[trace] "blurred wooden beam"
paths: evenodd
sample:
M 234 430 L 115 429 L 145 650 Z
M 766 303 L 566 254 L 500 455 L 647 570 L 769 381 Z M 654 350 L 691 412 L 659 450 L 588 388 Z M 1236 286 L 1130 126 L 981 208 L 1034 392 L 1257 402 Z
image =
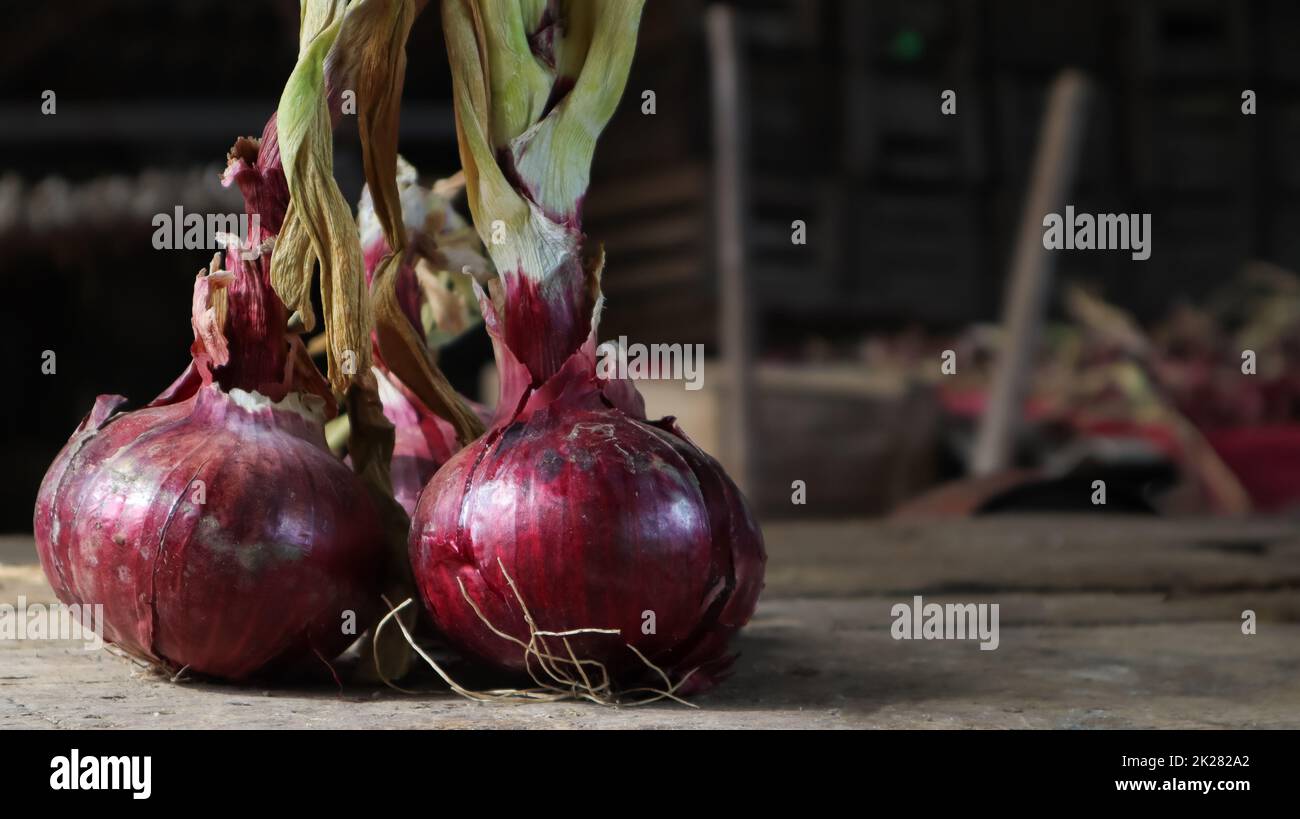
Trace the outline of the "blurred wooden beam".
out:
M 970 468 L 976 476 L 988 475 L 1010 467 L 1022 404 L 1030 381 L 1056 256 L 1043 245 L 1042 222 L 1045 214 L 1061 212 L 1075 177 L 1084 138 L 1089 92 L 1087 80 L 1081 72 L 1071 69 L 1060 73 L 1050 90 L 1028 192 L 1022 216 L 1004 303 L 1002 323 L 1003 333 L 986 406 L 981 417 Z
M 729 473 L 743 492 L 752 493 L 755 487 L 749 475 L 753 401 L 753 330 L 751 295 L 746 281 L 747 201 L 746 173 L 748 165 L 747 125 L 748 117 L 745 105 L 745 81 L 736 13 L 731 6 L 713 5 L 707 9 L 706 22 L 712 85 L 715 233 L 721 325 L 722 359 L 729 387 L 726 417 L 723 424 L 723 454 Z

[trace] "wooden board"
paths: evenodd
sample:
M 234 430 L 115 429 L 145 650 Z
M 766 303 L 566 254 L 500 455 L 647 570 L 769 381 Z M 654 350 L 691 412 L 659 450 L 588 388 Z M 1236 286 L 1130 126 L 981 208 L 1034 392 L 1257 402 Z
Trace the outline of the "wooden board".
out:
M 769 583 L 757 616 L 737 644 L 741 654 L 733 679 L 689 709 L 675 704 L 617 709 L 578 704 L 479 705 L 437 690 L 432 680 L 421 681 L 426 693 L 411 697 L 384 689 L 273 689 L 171 682 L 143 673 L 113 656 L 64 643 L 0 642 L 0 727 L 93 727 L 585 728 L 1030 727 L 1300 727 L 1300 525 L 1268 521 L 1163 521 L 1114 518 L 992 518 L 943 524 L 785 523 L 766 526 L 770 556 Z M 1000 646 L 992 652 L 962 641 L 894 641 L 890 608 L 915 594 L 930 602 L 997 602 L 1000 607 Z M 30 564 L 30 540 L 0 538 L 0 601 L 52 599 L 38 568 Z M 1257 612 L 1258 633 L 1241 634 L 1242 610 Z

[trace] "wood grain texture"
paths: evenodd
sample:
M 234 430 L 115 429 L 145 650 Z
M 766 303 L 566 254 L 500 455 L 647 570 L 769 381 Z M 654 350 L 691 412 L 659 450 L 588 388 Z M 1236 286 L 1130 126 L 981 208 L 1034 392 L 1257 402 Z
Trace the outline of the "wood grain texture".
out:
M 741 655 L 734 677 L 713 693 L 697 699 L 698 710 L 672 705 L 620 710 L 573 704 L 484 707 L 438 691 L 431 678 L 418 681 L 427 694 L 411 697 L 383 689 L 263 688 L 165 682 L 103 652 L 90 653 L 71 643 L 0 642 L 0 727 L 84 727 L 591 728 L 930 728 L 1300 727 L 1300 525 L 1270 521 L 1164 521 L 1109 518 L 990 518 L 937 525 L 874 523 L 785 523 L 766 526 L 770 552 L 769 584 L 756 617 L 737 643 Z M 927 602 L 984 602 L 1000 604 L 1001 640 L 997 651 L 981 651 L 973 641 L 894 641 L 890 608 L 923 593 Z M 37 566 L 0 564 L 0 602 L 51 598 Z M 1249 607 L 1259 615 L 1258 634 L 1242 635 L 1240 613 Z M 0 541 L 12 557 L 21 541 Z

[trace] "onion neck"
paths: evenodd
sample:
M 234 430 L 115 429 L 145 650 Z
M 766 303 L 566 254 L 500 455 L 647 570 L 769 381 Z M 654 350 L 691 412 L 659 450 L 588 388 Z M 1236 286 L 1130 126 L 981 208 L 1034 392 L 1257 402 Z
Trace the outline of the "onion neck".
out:
M 230 358 L 227 364 L 214 370 L 214 378 L 225 390 L 242 389 L 251 392 L 284 381 L 289 352 L 286 309 L 270 284 L 270 250 L 249 259 L 241 258 L 252 253 L 232 248 L 226 251 L 226 269 L 236 274 L 226 290 L 227 316 L 224 332 L 228 342 Z M 230 151 L 224 180 L 238 185 L 244 199 L 248 225 L 244 248 L 253 252 L 269 239 L 275 237 L 284 221 L 289 195 L 278 148 L 276 121 L 272 116 L 259 141 L 241 137 Z
M 278 114 L 273 114 L 267 122 L 260 139 L 239 137 L 229 152 L 222 184 L 236 183 L 243 197 L 248 224 L 247 248 L 266 248 L 254 259 L 241 259 L 238 251 L 226 251 L 226 269 L 236 274 L 227 289 L 227 318 L 224 330 L 230 351 L 230 362 L 213 370 L 214 379 L 226 390 L 237 389 L 253 391 L 284 382 L 290 356 L 287 309 L 271 285 L 271 252 L 268 240 L 273 240 L 283 227 L 290 199 L 278 138 Z M 326 96 L 332 129 L 342 117 L 342 89 L 331 85 Z
M 539 281 L 521 271 L 505 279 L 506 293 L 504 323 L 504 340 L 531 375 L 535 386 L 551 379 L 583 344 L 590 332 L 595 295 L 587 286 L 580 262 L 576 256 L 570 255 L 561 261 L 562 268 L 553 275 Z

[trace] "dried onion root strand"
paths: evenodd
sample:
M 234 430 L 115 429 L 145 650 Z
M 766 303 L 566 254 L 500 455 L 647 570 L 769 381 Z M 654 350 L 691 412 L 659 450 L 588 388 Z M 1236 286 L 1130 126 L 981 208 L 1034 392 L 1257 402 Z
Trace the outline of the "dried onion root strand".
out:
M 390 620 L 395 620 L 410 646 L 448 686 L 455 693 L 472 701 L 505 703 L 534 702 L 586 701 L 605 706 L 630 707 L 668 700 L 693 708 L 698 707 L 676 695 L 677 691 L 692 677 L 693 669 L 674 684 L 665 672 L 649 660 L 633 645 L 625 644 L 647 669 L 663 680 L 664 688 L 641 686 L 619 690 L 613 686 L 605 664 L 597 660 L 578 658 L 567 638 L 582 635 L 619 635 L 618 629 L 598 628 L 577 628 L 560 631 L 547 631 L 538 629 L 519 590 L 502 563 L 498 561 L 499 568 L 522 611 L 529 627 L 529 639 L 525 642 L 499 629 L 490 622 L 462 585 L 461 591 L 465 601 L 492 633 L 519 647 L 523 653 L 522 663 L 535 684 L 534 688 L 517 689 L 505 688 L 477 691 L 463 687 L 420 646 L 398 615 L 414 601 L 410 598 L 393 608 L 382 618 L 375 632 L 375 640 Z M 568 657 L 557 655 L 545 641 L 547 637 L 561 639 Z M 401 693 L 416 694 L 384 678 L 385 684 Z M 587 666 L 599 672 L 599 681 L 595 684 L 587 672 Z

